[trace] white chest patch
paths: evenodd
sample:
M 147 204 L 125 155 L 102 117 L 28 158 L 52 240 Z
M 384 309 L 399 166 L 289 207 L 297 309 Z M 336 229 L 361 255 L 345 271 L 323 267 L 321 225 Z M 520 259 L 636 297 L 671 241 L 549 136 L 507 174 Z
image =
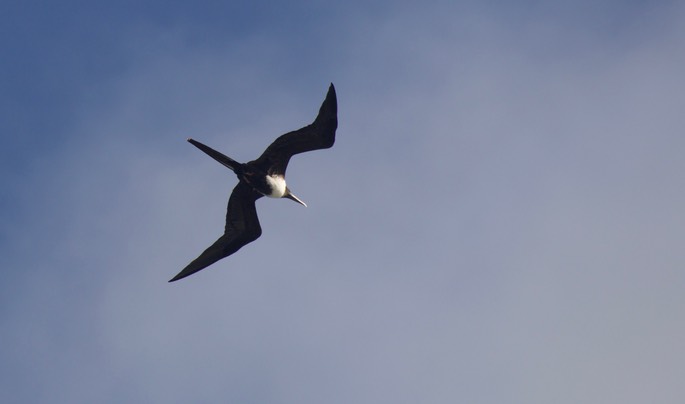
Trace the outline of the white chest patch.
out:
M 285 179 L 281 176 L 275 176 L 267 175 L 266 180 L 271 189 L 271 194 L 266 196 L 274 198 L 281 198 L 285 193 L 286 188 L 286 184 Z

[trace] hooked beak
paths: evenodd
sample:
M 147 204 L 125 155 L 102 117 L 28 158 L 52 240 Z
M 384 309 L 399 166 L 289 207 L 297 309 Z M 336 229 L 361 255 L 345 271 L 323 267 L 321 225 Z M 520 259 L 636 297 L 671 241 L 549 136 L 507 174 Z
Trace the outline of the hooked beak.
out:
M 307 207 L 306 203 L 305 203 L 296 196 L 290 192 L 290 190 L 286 188 L 286 192 L 284 196 L 283 194 L 283 197 L 290 199 L 306 207 Z

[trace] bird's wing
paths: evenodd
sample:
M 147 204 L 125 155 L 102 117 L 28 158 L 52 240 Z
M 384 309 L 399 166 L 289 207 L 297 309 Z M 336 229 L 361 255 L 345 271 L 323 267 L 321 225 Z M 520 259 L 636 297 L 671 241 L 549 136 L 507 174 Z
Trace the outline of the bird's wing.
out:
M 331 148 L 335 141 L 335 134 L 337 127 L 337 101 L 335 87 L 331 83 L 326 97 L 321 106 L 318 115 L 313 123 L 298 130 L 287 133 L 277 138 L 263 153 L 260 157 L 249 163 L 270 174 L 285 174 L 286 168 L 290 158 L 296 154 L 319 149 Z
M 222 236 L 173 278 L 169 282 L 175 281 L 196 273 L 219 260 L 233 254 L 245 245 L 257 239 L 261 234 L 261 229 L 256 211 L 255 203 L 262 195 L 254 190 L 246 183 L 240 182 L 233 190 L 228 203 L 225 232 Z

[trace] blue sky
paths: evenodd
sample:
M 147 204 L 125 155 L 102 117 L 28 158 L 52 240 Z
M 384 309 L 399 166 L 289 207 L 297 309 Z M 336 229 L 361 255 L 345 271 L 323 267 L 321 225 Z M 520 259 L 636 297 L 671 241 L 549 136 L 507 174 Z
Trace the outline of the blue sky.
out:
M 685 9 L 676 2 L 346 2 L 334 5 L 312 1 L 275 5 L 270 2 L 22 2 L 0 5 L 1 172 L 0 255 L 4 278 L 0 286 L 0 402 L 472 403 L 680 403 L 685 395 L 685 355 L 684 188 Z M 288 167 L 288 186 L 309 205 L 264 199 L 256 202 L 264 234 L 238 253 L 181 282 L 166 282 L 219 236 L 234 175 L 184 141 L 191 136 L 240 161 L 254 159 L 277 136 L 312 121 L 331 81 L 336 85 L 339 104 L 338 138 L 332 149 L 296 156 Z

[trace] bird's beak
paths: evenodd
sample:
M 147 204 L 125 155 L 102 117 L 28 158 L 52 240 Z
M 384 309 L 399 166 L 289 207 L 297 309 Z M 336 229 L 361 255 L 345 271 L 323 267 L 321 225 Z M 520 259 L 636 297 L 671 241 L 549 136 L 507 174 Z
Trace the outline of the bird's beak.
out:
M 287 198 L 299 203 L 304 206 L 307 207 L 306 203 L 305 203 L 287 189 L 286 188 L 286 192 L 284 196 L 283 197 Z

